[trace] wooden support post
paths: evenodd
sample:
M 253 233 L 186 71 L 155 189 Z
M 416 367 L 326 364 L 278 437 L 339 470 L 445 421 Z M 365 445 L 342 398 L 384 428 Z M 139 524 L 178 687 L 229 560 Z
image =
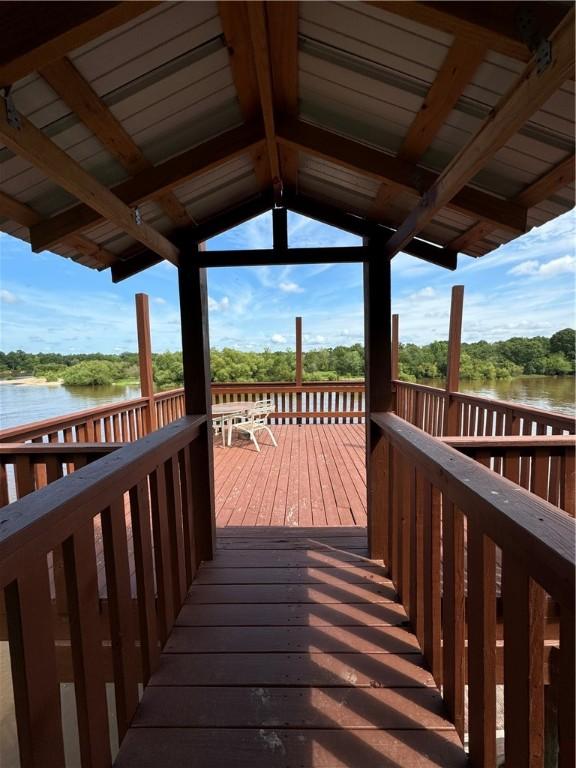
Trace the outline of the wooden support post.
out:
M 302 345 L 302 317 L 296 317 L 295 322 L 296 355 L 295 368 L 295 379 L 296 387 L 301 388 L 303 381 L 303 368 Z M 302 392 L 298 391 L 296 396 L 297 404 L 297 411 L 302 412 Z M 296 423 L 301 424 L 302 423 L 302 419 L 298 418 Z
M 288 249 L 287 211 L 287 209 L 282 207 L 272 208 L 273 234 L 273 246 L 275 250 L 284 250 Z
M 207 286 L 206 270 L 193 262 L 202 247 L 195 244 L 186 248 L 178 271 L 182 338 L 185 409 L 187 415 L 206 414 L 206 420 L 197 439 L 190 445 L 190 483 L 192 499 L 197 564 L 202 560 L 212 559 L 215 542 L 215 518 L 214 495 L 210 371 Z
M 391 350 L 392 364 L 392 379 L 397 381 L 399 373 L 399 314 L 392 314 L 392 346 Z
M 366 238 L 363 243 L 367 248 L 367 258 L 364 264 L 365 360 L 365 377 L 366 385 L 365 408 L 366 417 L 368 533 L 370 557 L 388 561 L 388 520 L 390 496 L 388 452 L 386 442 L 377 426 L 371 422 L 371 413 L 394 411 L 394 398 L 392 390 L 391 347 L 391 280 L 389 260 L 382 258 L 375 252 L 376 240 Z
M 460 369 L 461 335 L 463 309 L 464 285 L 457 285 L 452 288 L 448 352 L 446 383 L 446 400 L 444 427 L 444 436 L 458 435 L 459 431 L 458 416 L 458 403 L 452 398 L 452 394 L 459 391 Z
M 150 330 L 149 307 L 148 294 L 140 293 L 135 295 L 137 327 L 141 396 L 147 398 L 148 402 L 144 411 L 145 427 L 146 434 L 157 430 L 157 421 L 154 396 L 151 339 Z

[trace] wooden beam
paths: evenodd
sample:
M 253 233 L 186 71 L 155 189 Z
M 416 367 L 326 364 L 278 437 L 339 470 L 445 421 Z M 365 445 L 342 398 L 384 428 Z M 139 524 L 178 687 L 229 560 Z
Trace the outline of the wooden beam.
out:
M 279 0 L 266 5 L 266 12 L 271 64 L 274 108 L 276 113 L 297 116 L 298 112 L 298 24 L 299 2 Z M 284 185 L 296 190 L 298 185 L 298 151 L 290 147 L 279 147 L 281 175 Z
M 524 206 L 528 209 L 537 205 L 559 190 L 573 182 L 575 177 L 575 157 L 573 153 L 567 158 L 527 187 L 514 198 L 515 202 Z M 494 230 L 494 226 L 490 222 L 479 221 L 461 235 L 456 238 L 450 243 L 450 247 L 457 251 L 465 251 L 469 246 L 478 241 Z
M 406 2 L 398 0 L 394 2 L 370 2 L 371 5 L 464 39 L 469 42 L 484 44 L 487 48 L 527 63 L 531 57 L 531 51 L 522 36 L 519 20 L 519 11 L 527 12 L 532 19 L 534 30 L 544 36 L 549 35 L 560 22 L 568 6 L 562 3 L 531 2 L 523 6 L 516 2 L 498 2 L 498 13 L 488 13 L 485 2 Z
M 60 97 L 83 122 L 110 153 L 132 176 L 154 167 L 113 114 L 78 71 L 69 59 L 62 58 L 41 69 L 39 73 Z M 177 226 L 183 226 L 192 223 L 183 205 L 173 193 L 162 193 L 155 198 L 158 204 Z
M 237 2 L 219 1 L 218 10 L 226 44 L 229 55 L 229 61 L 242 115 L 245 122 L 250 123 L 261 120 L 261 113 L 257 80 L 253 57 L 251 51 L 247 11 L 245 2 Z M 271 183 L 271 176 L 264 144 L 250 151 L 256 176 L 261 189 L 267 189 Z
M 290 118 L 284 118 L 278 121 L 277 131 L 279 143 L 298 147 L 310 155 L 322 158 L 365 175 L 382 182 L 387 182 L 412 193 L 420 194 L 432 186 L 439 178 L 438 174 L 389 155 L 381 151 L 321 128 Z M 499 227 L 520 234 L 525 233 L 526 221 L 526 211 L 522 207 L 470 187 L 465 187 L 449 201 L 448 206 L 474 218 L 482 218 L 492 221 Z
M 43 220 L 39 214 L 27 205 L 15 199 L 0 191 L 0 215 L 25 227 L 29 228 Z M 79 253 L 94 259 L 104 268 L 111 265 L 116 259 L 114 255 L 91 240 L 80 235 L 70 235 L 62 244 L 72 247 Z
M 392 338 L 391 357 L 392 379 L 397 381 L 399 374 L 399 314 L 392 314 Z
M 147 434 L 157 429 L 157 423 L 154 394 L 152 352 L 149 309 L 149 296 L 144 293 L 137 293 L 135 297 L 137 328 L 139 365 L 141 396 L 147 398 L 148 402 L 144 413 L 146 430 Z
M 475 44 L 471 41 L 457 38 L 452 45 L 402 144 L 398 154 L 401 158 L 416 163 L 426 151 L 432 142 L 485 57 L 486 49 L 485 45 Z
M 448 399 L 445 409 L 444 420 L 444 435 L 456 435 L 458 431 L 459 404 L 452 399 L 451 394 L 459 392 L 460 372 L 461 340 L 463 311 L 464 285 L 456 285 L 452 287 L 448 347 L 447 370 L 445 387 Z
M 391 258 L 434 217 L 436 213 L 453 200 L 467 182 L 471 180 L 493 156 L 556 91 L 572 74 L 574 67 L 574 10 L 571 10 L 551 37 L 552 61 L 546 69 L 540 72 L 536 56 L 532 59 L 519 79 L 503 97 L 477 133 L 451 161 L 396 233 L 388 242 L 385 249 L 386 257 Z
M 191 243 L 202 242 L 269 210 L 273 203 L 273 196 L 270 192 L 258 196 L 202 223 L 194 227 L 178 233 L 178 239 L 184 247 Z M 161 262 L 160 258 L 150 251 L 134 250 L 129 253 L 122 254 L 112 266 L 111 271 L 113 282 L 117 283 Z
M 183 359 L 185 408 L 186 414 L 199 413 L 206 414 L 206 421 L 202 424 L 199 436 L 189 447 L 190 489 L 191 487 L 197 565 L 203 560 L 212 559 L 216 540 L 214 495 L 211 402 L 209 329 L 208 324 L 208 302 L 206 270 L 197 266 L 195 262 L 202 249 L 197 245 L 184 253 L 178 271 Z
M 52 2 L 12 3 L 4 2 L 0 11 L 0 28 L 2 32 L 2 48 L 0 54 L 0 86 L 7 86 L 104 34 L 128 22 L 156 6 L 158 2 Z
M 273 249 L 288 249 L 288 243 L 287 212 L 286 208 L 273 208 L 272 211 L 273 237 Z
M 368 249 L 360 246 L 350 246 L 346 247 L 329 247 L 254 249 L 238 250 L 212 250 L 197 254 L 194 262 L 201 267 L 228 267 L 306 264 L 341 263 L 363 263 L 369 254 Z
M 84 201 L 125 232 L 167 260 L 175 264 L 178 260 L 178 249 L 162 235 L 145 223 L 137 224 L 132 211 L 108 189 L 102 185 L 65 152 L 47 137 L 23 116 L 19 115 L 19 127 L 10 124 L 3 103 L 0 109 L 0 138 L 8 147 L 44 172 L 47 176 L 76 197 Z M 32 243 L 33 251 L 43 250 Z
M 378 241 L 365 239 L 365 246 L 374 256 L 366 259 L 364 266 L 365 368 L 367 499 L 367 525 L 370 557 L 388 562 L 388 526 L 390 479 L 389 472 L 389 458 L 386 442 L 379 428 L 372 422 L 371 414 L 378 411 L 387 412 L 394 409 L 394 397 L 392 385 L 391 326 L 391 285 L 390 262 L 381 255 Z
M 300 194 L 294 195 L 288 190 L 286 201 L 289 209 L 299 214 L 304 215 L 361 237 L 377 237 L 381 243 L 393 235 L 394 230 L 365 219 L 347 212 L 331 204 L 322 203 Z M 441 267 L 452 270 L 456 269 L 457 263 L 457 253 L 449 249 L 436 246 L 422 240 L 414 239 L 404 248 L 404 252 L 417 257 Z
M 273 186 L 280 182 L 280 172 L 278 152 L 276 137 L 272 88 L 270 54 L 264 3 L 260 0 L 252 0 L 246 4 L 251 44 L 258 85 L 260 103 L 264 124 L 267 151 Z
M 147 170 L 111 188 L 111 192 L 124 203 L 128 205 L 136 205 L 201 175 L 231 159 L 241 155 L 262 141 L 259 125 L 245 125 L 228 131 Z M 103 217 L 90 204 L 74 206 L 32 228 L 31 237 L 34 250 L 48 248 L 59 242 L 70 234 L 80 232 L 101 222 Z

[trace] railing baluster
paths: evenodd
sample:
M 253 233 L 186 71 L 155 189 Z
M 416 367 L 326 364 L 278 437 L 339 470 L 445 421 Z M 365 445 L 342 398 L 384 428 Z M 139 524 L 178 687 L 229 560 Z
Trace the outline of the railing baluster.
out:
M 154 556 L 158 604 L 159 626 L 159 636 L 163 645 L 174 622 L 176 608 L 174 604 L 174 592 L 170 562 L 170 546 L 167 515 L 166 488 L 164 469 L 160 467 L 150 475 L 150 485 L 154 549 Z
M 143 684 L 147 683 L 150 676 L 157 666 L 159 658 L 158 632 L 154 582 L 154 567 L 148 482 L 144 480 L 130 490 L 130 500 L 132 531 L 136 577 L 140 638 L 142 656 Z
M 170 561 L 172 565 L 172 581 L 174 592 L 174 606 L 181 606 L 187 591 L 183 533 L 182 504 L 178 461 L 176 457 L 172 457 L 164 465 L 166 489 L 167 517 L 170 546 Z
M 5 597 L 15 710 L 17 725 L 21 768 L 62 768 L 65 764 L 60 708 L 60 694 L 53 631 L 49 577 L 46 557 L 40 557 L 27 563 L 19 578 L 5 588 Z
M 490 768 L 496 764 L 496 554 L 494 543 L 484 535 L 476 516 L 468 518 L 467 538 L 468 636 L 468 657 L 469 703 L 468 722 L 471 765 L 475 768 Z
M 505 747 L 506 763 L 513 766 L 525 766 L 529 768 L 539 768 L 543 765 L 544 743 L 544 632 L 545 606 L 543 590 L 531 580 L 524 566 L 509 553 L 504 552 L 502 566 L 502 590 L 504 613 L 504 700 L 505 722 Z
M 421 501 L 424 514 L 423 524 L 424 534 L 423 546 L 424 550 L 423 556 L 424 602 L 424 637 L 423 648 L 426 659 L 436 682 L 440 685 L 442 666 L 441 628 L 441 535 L 440 494 L 438 490 L 431 485 L 429 481 L 423 479 L 421 487 Z
M 410 481 L 412 488 L 410 508 L 411 516 L 410 527 L 411 533 L 410 544 L 411 548 L 410 557 L 410 617 L 412 626 L 421 646 L 424 647 L 424 618 L 423 603 L 424 581 L 424 519 L 426 500 L 425 481 L 421 474 L 417 472 L 415 468 L 410 467 Z
M 464 554 L 464 532 L 463 515 L 447 498 L 443 496 L 442 513 L 443 572 L 442 626 L 443 646 L 443 696 L 452 719 L 461 738 L 464 736 L 464 677 L 465 643 Z
M 576 713 L 574 680 L 576 675 L 575 662 L 575 634 L 576 620 L 573 603 L 561 608 L 560 629 L 560 668 L 558 678 L 558 732 L 559 754 L 558 768 L 573 768 L 576 741 L 575 732 Z
M 109 768 L 111 761 L 106 697 L 102 653 L 99 609 L 97 565 L 95 552 L 93 520 L 88 520 L 63 543 L 63 551 L 69 613 L 71 642 L 82 768 Z
M 119 740 L 121 740 L 129 726 L 138 702 L 138 680 L 136 664 L 134 622 L 126 526 L 124 496 L 117 502 L 103 510 L 101 514 L 106 576 L 115 685 L 116 712 Z
M 183 520 L 184 548 L 186 575 L 186 584 L 187 588 L 190 586 L 197 570 L 195 537 L 194 524 L 194 514 L 193 497 L 191 485 L 191 476 L 190 455 L 189 448 L 187 447 L 179 452 L 179 459 Z

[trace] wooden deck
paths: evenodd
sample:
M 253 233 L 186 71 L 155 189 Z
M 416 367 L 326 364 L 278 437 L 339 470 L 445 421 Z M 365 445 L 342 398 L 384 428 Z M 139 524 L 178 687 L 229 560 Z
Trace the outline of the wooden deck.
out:
M 305 425 L 283 425 L 271 427 L 279 445 L 275 449 L 266 433 L 261 433 L 261 453 L 257 452 L 249 440 L 235 438 L 231 447 L 223 447 L 219 439 L 214 440 L 216 516 L 217 526 L 335 526 L 366 525 L 365 427 L 359 424 L 323 425 Z
M 425 669 L 416 639 L 405 624 L 407 618 L 381 565 L 367 559 L 365 527 L 345 527 L 317 529 L 227 527 L 219 531 L 217 556 L 201 567 L 162 654 L 158 671 L 153 675 L 117 757 L 116 768 L 215 768 L 220 765 L 241 768 L 335 767 L 389 768 L 460 767 L 467 762 L 454 726 L 444 718 L 442 701 L 429 672 Z M 293 433 L 307 435 L 313 431 L 295 428 Z

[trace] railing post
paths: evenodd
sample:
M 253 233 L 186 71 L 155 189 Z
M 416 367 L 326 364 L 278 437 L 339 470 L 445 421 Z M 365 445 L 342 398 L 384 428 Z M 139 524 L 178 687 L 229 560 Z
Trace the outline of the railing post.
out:
M 301 391 L 303 380 L 303 368 L 302 345 L 302 317 L 296 317 L 295 322 L 295 345 L 296 349 L 295 372 L 295 381 L 297 389 L 297 400 L 296 404 L 298 413 L 302 411 L 302 391 Z M 301 424 L 302 420 L 299 416 L 297 419 L 297 424 Z
M 392 389 L 391 346 L 391 292 L 390 261 L 376 250 L 377 243 L 373 240 L 364 239 L 367 254 L 364 266 L 365 359 L 366 401 L 367 499 L 368 534 L 370 557 L 388 561 L 388 521 L 390 505 L 390 485 L 387 443 L 378 426 L 372 423 L 371 416 L 374 412 L 394 411 L 394 398 Z
M 135 295 L 137 327 L 141 396 L 147 398 L 147 404 L 144 410 L 145 422 L 145 429 L 147 434 L 157 429 L 157 422 L 154 397 L 151 341 L 149 311 L 149 305 L 148 294 L 139 293 Z
M 392 314 L 392 344 L 391 351 L 392 379 L 397 381 L 399 374 L 399 314 Z
M 215 518 L 214 495 L 210 371 L 206 269 L 198 266 L 194 258 L 201 247 L 195 244 L 184 249 L 178 271 L 183 359 L 185 411 L 187 415 L 206 414 L 206 419 L 199 436 L 190 446 L 191 492 L 192 496 L 197 564 L 202 560 L 212 559 L 215 540 Z
M 458 402 L 453 399 L 452 394 L 459 391 L 460 369 L 461 335 L 464 291 L 464 285 L 457 285 L 452 288 L 448 352 L 446 383 L 446 403 L 444 421 L 444 436 L 459 434 L 458 413 Z

